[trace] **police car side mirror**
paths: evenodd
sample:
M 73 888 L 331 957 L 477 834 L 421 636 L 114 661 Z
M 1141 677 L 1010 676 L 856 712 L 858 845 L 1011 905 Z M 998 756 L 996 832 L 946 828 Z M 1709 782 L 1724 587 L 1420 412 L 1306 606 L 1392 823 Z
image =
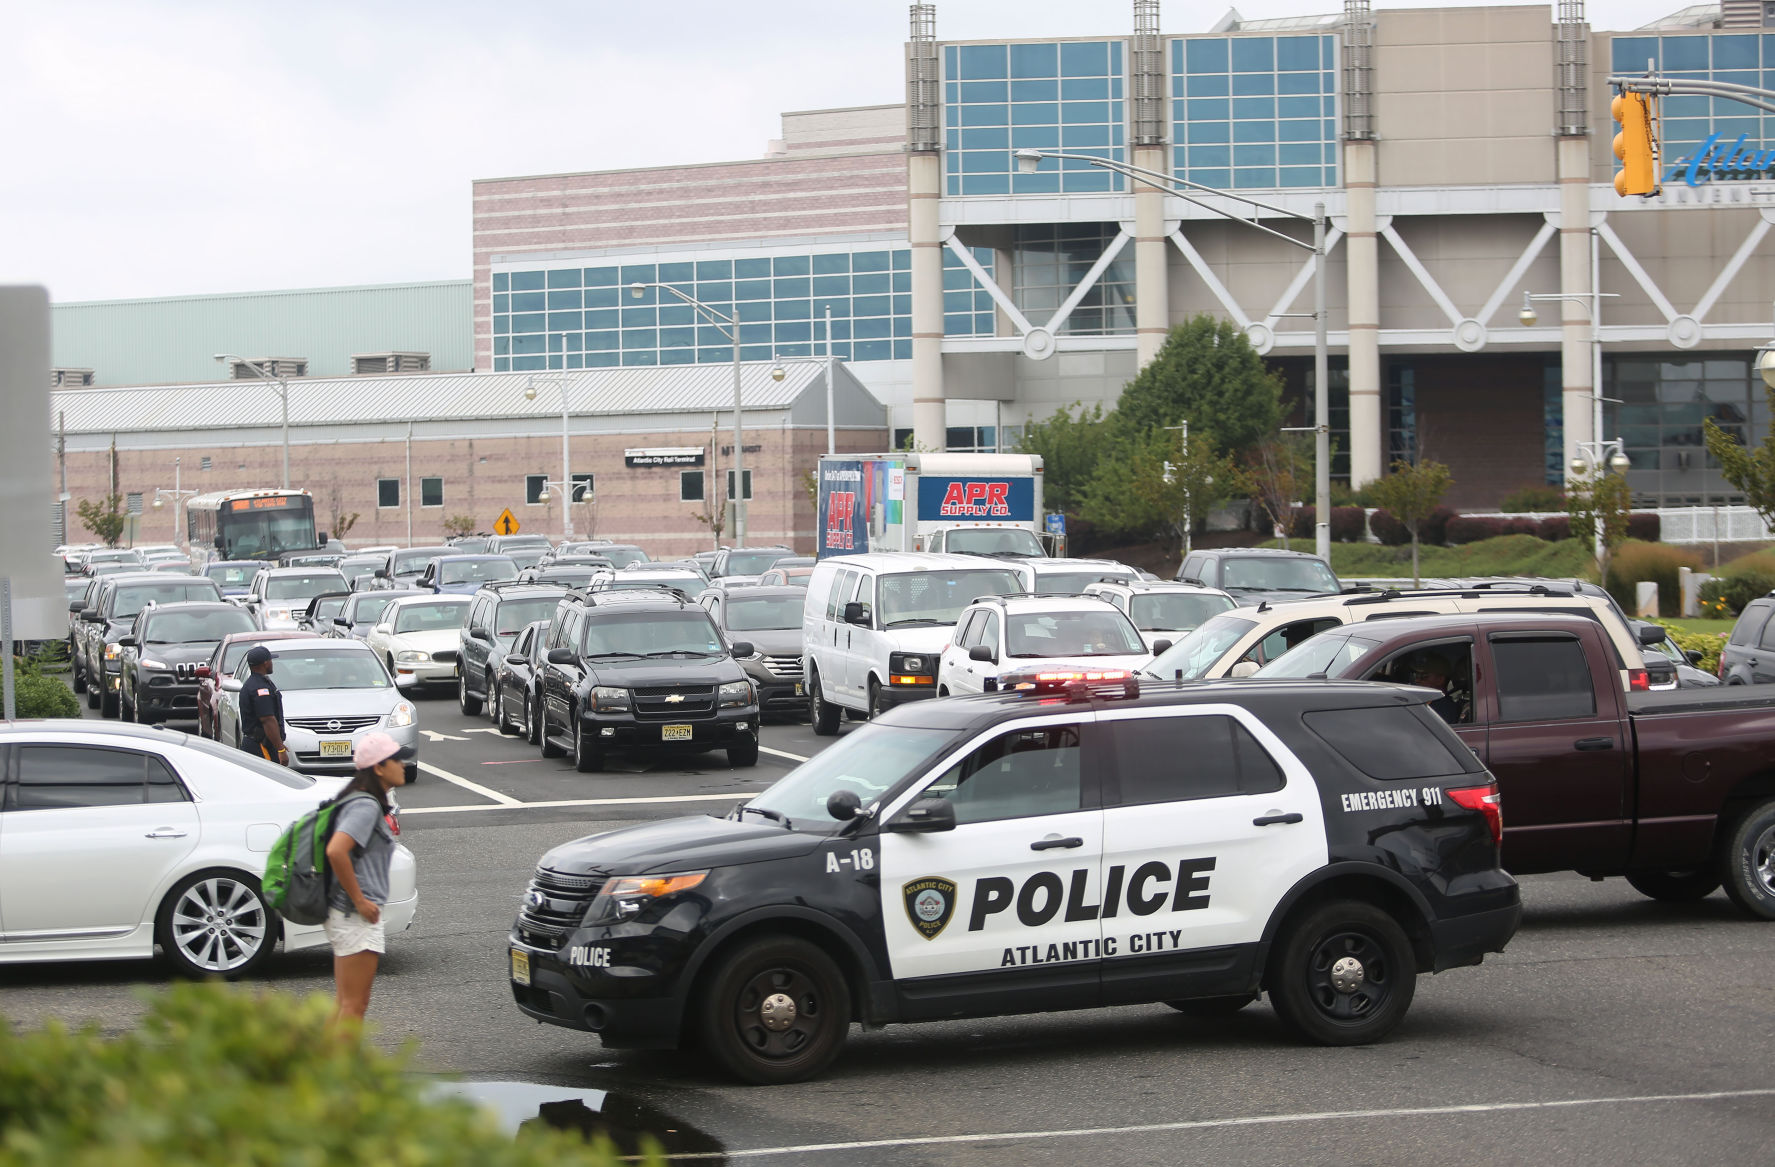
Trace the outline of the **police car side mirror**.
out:
M 833 792 L 826 801 L 826 811 L 834 820 L 847 821 L 854 819 L 861 811 L 861 801 L 855 790 L 841 789 Z
M 956 820 L 953 806 L 947 799 L 937 796 L 929 796 L 917 800 L 886 826 L 888 830 L 901 833 L 922 833 L 955 830 Z
M 968 656 L 969 660 L 988 663 L 996 663 L 996 654 L 991 647 L 983 644 L 973 646 L 969 649 Z
M 528 664 L 528 658 L 522 654 L 507 654 L 504 659 L 507 666 L 520 666 Z
M 227 692 L 238 692 L 242 687 L 243 682 L 239 678 L 229 677 L 222 682 L 222 689 Z
M 1154 641 L 1152 648 L 1153 655 L 1157 656 L 1169 650 L 1173 645 L 1173 641 L 1169 639 L 1158 639 Z

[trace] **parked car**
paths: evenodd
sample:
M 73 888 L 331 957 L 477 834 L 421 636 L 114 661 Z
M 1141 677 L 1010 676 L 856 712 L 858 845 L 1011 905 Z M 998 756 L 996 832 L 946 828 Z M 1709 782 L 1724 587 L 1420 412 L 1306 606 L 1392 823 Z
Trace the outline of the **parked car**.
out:
M 171 603 L 185 601 L 222 599 L 218 585 L 206 578 L 173 576 L 137 570 L 118 573 L 102 580 L 91 605 L 81 611 L 73 667 L 76 686 L 85 688 L 88 707 L 109 716 L 116 716 L 118 688 L 121 682 L 119 663 L 122 650 L 119 640 L 128 634 L 138 614 L 151 603 Z
M 522 736 L 530 745 L 539 745 L 542 720 L 540 683 L 542 667 L 545 663 L 549 619 L 532 621 L 523 628 L 496 668 L 490 705 L 494 723 L 502 734 Z
M 297 628 L 315 635 L 328 635 L 333 625 L 333 620 L 353 593 L 346 591 L 322 593 L 313 598 L 296 620 Z
M 984 596 L 963 611 L 941 652 L 935 680 L 938 696 L 967 695 L 999 689 L 1003 675 L 1037 666 L 1133 671 L 1151 661 L 1151 651 L 1127 615 L 1105 598 L 1067 595 Z
M 791 548 L 780 546 L 769 547 L 746 547 L 726 548 L 718 552 L 708 569 L 709 579 L 736 578 L 750 582 L 781 560 L 796 556 Z
M 151 959 L 158 948 L 179 977 L 239 977 L 258 971 L 281 940 L 286 951 L 326 944 L 325 931 L 280 920 L 261 896 L 260 883 L 269 844 L 282 827 L 342 788 L 339 778 L 317 779 L 198 738 L 144 727 L 54 720 L 0 725 L 0 741 L 9 753 L 5 921 L 8 942 L 0 945 L 0 963 L 76 960 Z M 382 908 L 386 931 L 391 937 L 410 926 L 417 904 L 414 856 L 397 842 L 390 866 L 389 902 Z
M 403 690 L 428 685 L 455 685 L 460 628 L 464 627 L 471 602 L 469 596 L 423 594 L 396 598 L 383 612 L 364 640 L 384 663 L 397 686 Z
M 242 682 L 233 675 L 248 650 L 259 643 L 275 646 L 276 641 L 304 639 L 306 634 L 295 630 L 268 631 L 258 630 L 232 634 L 224 637 L 216 646 L 207 660 L 197 670 L 197 714 L 199 735 L 214 740 L 220 740 L 220 712 L 222 695 L 228 691 L 238 691 Z
M 455 548 L 447 545 L 434 545 L 393 550 L 389 552 L 378 574 L 382 587 L 397 590 L 410 590 L 432 558 L 458 553 Z
M 1191 551 L 1182 561 L 1175 577 L 1179 581 L 1217 588 L 1235 596 L 1241 603 L 1254 605 L 1264 600 L 1290 599 L 1316 595 L 1332 595 L 1342 590 L 1342 586 L 1329 565 L 1315 555 L 1288 550 L 1257 548 L 1229 548 Z
M 364 640 L 386 607 L 399 597 L 428 594 L 415 591 L 378 590 L 374 591 L 353 591 L 331 621 L 331 628 L 317 630 L 328 636 Z
M 1083 594 L 1101 596 L 1128 614 L 1150 648 L 1161 640 L 1172 643 L 1213 616 L 1236 607 L 1236 601 L 1226 593 L 1214 589 L 1175 582 L 1135 580 L 1086 584 Z
M 188 719 L 197 717 L 198 665 L 207 662 L 217 645 L 228 635 L 256 631 L 252 617 L 237 606 L 220 600 L 152 604 L 138 615 L 129 633 L 120 639 L 119 713 L 122 719 L 149 725 L 173 718 Z
M 1000 559 L 1006 566 L 1017 573 L 1026 592 L 1048 595 L 1067 595 L 1080 594 L 1091 584 L 1102 582 L 1129 583 L 1136 581 L 1138 576 L 1134 569 L 1118 562 L 1102 559 L 1069 558 L 1065 559 L 1016 556 Z
M 479 713 L 492 693 L 495 670 L 524 627 L 537 620 L 550 618 L 566 591 L 564 587 L 504 582 L 484 585 L 474 595 L 466 624 L 459 633 L 458 690 L 459 710 L 470 717 Z
M 216 560 L 205 565 L 201 573 L 216 583 L 225 597 L 232 600 L 244 597 L 251 591 L 251 585 L 258 572 L 266 566 L 262 560 Z
M 1734 624 L 1720 655 L 1718 669 L 1720 678 L 1728 685 L 1775 683 L 1775 622 L 1770 619 L 1775 613 L 1775 592 L 1770 595 L 1754 599 L 1745 605 Z
M 1631 620 L 1630 624 L 1638 636 L 1650 679 L 1649 688 L 1654 691 L 1715 687 L 1723 683 L 1721 678 L 1697 667 L 1704 656 L 1699 650 L 1682 650 L 1666 628 L 1651 621 Z
M 698 594 L 708 586 L 708 581 L 698 573 L 687 568 L 657 567 L 651 564 L 612 572 L 601 572 L 594 577 L 588 587 L 591 592 L 634 590 L 653 591 L 674 590 L 687 598 Z
M 802 619 L 805 594 L 802 588 L 749 585 L 728 589 L 710 588 L 697 599 L 729 641 L 750 642 L 754 652 L 738 660 L 757 689 L 760 709 L 765 713 L 785 713 L 804 717 L 807 709 L 803 680 Z
M 517 582 L 529 584 L 548 585 L 566 589 L 587 588 L 598 575 L 609 568 L 567 565 L 563 566 L 541 566 L 520 572 Z
M 791 586 L 803 589 L 807 588 L 814 570 L 813 566 L 797 566 L 785 567 L 780 564 L 760 575 L 758 583 L 762 586 Z
M 441 594 L 472 595 L 486 583 L 516 580 L 519 566 L 506 554 L 483 555 L 453 555 L 436 557 L 429 562 L 413 585 L 414 589 Z
M 315 596 L 326 593 L 341 593 L 350 591 L 343 577 L 334 569 L 308 567 L 274 568 L 262 567 L 255 577 L 243 604 L 258 619 L 260 626 L 269 629 L 297 628 L 299 615 Z
M 595 553 L 610 559 L 619 569 L 640 563 L 647 563 L 649 558 L 646 552 L 638 546 L 626 544 L 602 543 L 597 546 Z
M 273 643 L 273 678 L 282 696 L 290 767 L 306 773 L 354 774 L 352 753 L 356 739 L 371 731 L 382 731 L 415 753 L 406 766 L 408 782 L 415 780 L 419 745 L 415 708 L 398 689 L 376 655 L 368 647 L 355 641 L 309 637 Z M 240 734 L 239 685 L 222 689 L 220 719 L 221 743 L 239 748 Z M 251 669 L 244 657 L 234 670 L 233 679 L 243 684 Z

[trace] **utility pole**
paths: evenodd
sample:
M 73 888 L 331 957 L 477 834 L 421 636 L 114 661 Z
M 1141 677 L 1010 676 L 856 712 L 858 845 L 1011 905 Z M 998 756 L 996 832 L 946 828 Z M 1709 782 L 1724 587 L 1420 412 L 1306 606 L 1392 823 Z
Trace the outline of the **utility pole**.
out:
M 1185 520 L 1183 534 L 1182 554 L 1186 557 L 1190 554 L 1193 529 L 1193 506 L 1187 484 L 1184 488 L 1185 504 Z M 1178 473 L 1182 475 L 1189 456 L 1188 443 L 1188 432 L 1189 424 L 1186 418 L 1179 425 L 1163 427 L 1169 431 L 1180 432 L 1180 461 L 1178 465 Z

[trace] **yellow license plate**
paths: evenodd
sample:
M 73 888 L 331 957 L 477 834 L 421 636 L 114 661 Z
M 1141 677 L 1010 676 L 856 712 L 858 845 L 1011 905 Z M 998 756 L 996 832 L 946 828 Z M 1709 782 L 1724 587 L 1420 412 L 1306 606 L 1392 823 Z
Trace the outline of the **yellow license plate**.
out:
M 693 737 L 693 727 L 689 725 L 664 725 L 662 729 L 662 741 L 691 741 Z
M 516 950 L 512 950 L 510 954 L 511 962 L 511 977 L 514 982 L 525 985 L 531 984 L 530 960 L 528 953 Z
M 320 755 L 324 758 L 342 757 L 351 756 L 353 744 L 349 739 L 342 741 L 320 741 Z
M 794 688 L 794 695 L 799 697 L 804 695 L 804 687 L 802 682 L 796 682 Z

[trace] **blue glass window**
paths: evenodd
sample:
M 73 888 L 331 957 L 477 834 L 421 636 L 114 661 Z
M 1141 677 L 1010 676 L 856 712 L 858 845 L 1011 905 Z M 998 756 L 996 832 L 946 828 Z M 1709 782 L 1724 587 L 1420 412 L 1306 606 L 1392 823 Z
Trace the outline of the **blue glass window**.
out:
M 562 288 L 579 288 L 581 281 L 581 274 L 578 268 L 572 269 L 550 269 L 547 274 L 547 285 L 549 289 Z
M 851 289 L 851 277 L 846 275 L 813 276 L 812 287 L 813 294 L 817 296 L 848 296 Z
M 847 253 L 818 254 L 812 257 L 812 271 L 815 276 L 848 273 L 850 269 L 850 255 Z
M 542 292 L 529 292 L 512 294 L 512 307 L 514 311 L 540 311 L 546 309 L 546 295 Z
M 626 265 L 621 268 L 619 281 L 626 289 L 635 283 L 657 283 L 657 267 L 650 265 Z M 645 289 L 643 297 L 651 297 L 656 293 L 656 289 Z
M 1059 81 L 1051 80 L 1026 80 L 1014 81 L 1010 84 L 1009 100 L 1013 102 L 1036 101 L 1056 101 L 1060 98 Z M 1106 92 L 1100 96 L 1108 96 Z
M 570 312 L 552 312 L 547 314 L 547 328 L 549 332 L 578 331 L 583 327 L 581 313 L 577 311 Z
M 1053 78 L 1059 74 L 1057 45 L 1053 44 L 1017 44 L 1009 46 L 1010 75 L 1017 78 Z
M 493 295 L 493 312 L 502 314 L 509 312 L 510 308 L 509 303 L 511 296 L 506 293 L 497 293 Z
M 945 47 L 946 93 L 950 106 L 945 143 L 946 191 L 952 195 L 983 195 L 1119 189 L 1120 179 L 1099 170 L 1068 171 L 1044 165 L 1036 175 L 1019 174 L 1012 152 L 1018 148 L 1107 150 L 1109 157 L 1122 158 L 1125 112 L 1120 94 L 1123 50 L 1119 40 Z M 1062 125 L 1084 131 L 1061 138 Z
M 1300 70 L 1317 70 L 1320 66 L 1318 37 L 1280 37 L 1276 43 L 1276 68 L 1281 71 Z
M 1007 45 L 965 45 L 959 47 L 958 76 L 963 79 L 994 79 L 1007 77 Z
M 663 283 L 689 283 L 695 279 L 694 264 L 689 262 L 659 264 L 657 279 Z
M 511 342 L 514 354 L 539 354 L 545 351 L 545 336 L 538 334 L 513 337 Z
M 492 279 L 492 287 L 495 292 L 504 292 L 509 290 L 509 273 L 494 273 Z
M 551 310 L 577 309 L 581 307 L 581 292 L 576 289 L 564 291 L 550 291 L 547 295 L 547 307 Z M 574 274 L 577 279 L 577 268 Z
M 601 287 L 615 287 L 618 283 L 619 269 L 612 267 L 588 268 L 583 270 L 583 283 L 586 288 Z
M 1272 72 L 1275 68 L 1275 40 L 1269 37 L 1236 37 L 1231 40 L 1231 72 Z
M 516 314 L 511 317 L 513 333 L 542 333 L 545 329 L 545 313 L 532 313 L 530 314 Z
M 1337 142 L 1335 121 L 1336 96 L 1335 75 L 1324 71 L 1335 64 L 1334 39 L 1328 36 L 1208 36 L 1171 41 L 1172 89 L 1189 97 L 1173 104 L 1173 166 L 1178 176 L 1205 185 L 1253 188 L 1267 181 L 1278 186 L 1335 185 L 1335 153 L 1324 159 L 1332 164 L 1322 169 L 1320 149 Z M 1277 142 L 1290 144 L 1291 172 L 1284 176 L 1276 172 Z M 1213 100 L 1230 93 L 1231 103 Z
M 511 287 L 513 291 L 529 291 L 542 290 L 544 286 L 544 272 L 538 271 L 511 272 Z
M 584 327 L 590 329 L 617 328 L 620 322 L 620 312 L 614 308 L 584 312 Z
M 1702 35 L 1660 37 L 1662 60 L 1661 64 L 1664 71 L 1705 70 L 1709 67 L 1708 41 L 1712 38 Z
M 735 261 L 733 274 L 736 280 L 764 278 L 771 276 L 771 261 L 767 258 L 749 258 Z
M 891 262 L 889 252 L 868 252 L 854 253 L 852 257 L 852 272 L 873 272 L 890 270 Z
M 1274 94 L 1276 87 L 1276 75 L 1268 73 L 1252 73 L 1248 74 L 1234 74 L 1231 79 L 1232 83 L 1232 93 L 1237 96 Z
M 698 261 L 695 266 L 695 273 L 697 281 L 724 281 L 731 280 L 733 273 L 732 261 Z
M 1110 79 L 1101 77 L 1069 77 L 1062 80 L 1060 97 L 1068 101 L 1106 101 L 1112 97 Z
M 886 293 L 890 290 L 891 276 L 888 272 L 861 273 L 851 278 L 851 290 L 857 295 Z
M 496 315 L 493 322 L 494 330 L 496 334 L 512 332 L 510 315 Z

